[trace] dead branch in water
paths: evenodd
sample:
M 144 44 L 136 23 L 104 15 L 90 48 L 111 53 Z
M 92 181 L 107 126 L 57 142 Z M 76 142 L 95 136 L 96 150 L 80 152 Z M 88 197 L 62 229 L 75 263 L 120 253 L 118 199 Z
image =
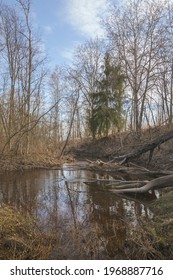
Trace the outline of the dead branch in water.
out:
M 167 175 L 169 176 L 165 176 L 154 179 L 150 181 L 146 184 L 140 187 L 135 188 L 131 187 L 131 184 L 127 185 L 125 183 L 124 187 L 122 184 L 121 188 L 114 190 L 109 190 L 115 193 L 122 193 L 120 192 L 127 193 L 145 193 L 151 190 L 159 189 L 167 187 L 172 187 L 173 185 L 173 175 Z M 127 186 L 130 186 L 130 188 L 127 188 Z
M 167 187 L 173 187 L 173 174 L 171 175 L 163 176 L 152 180 L 150 181 L 132 181 L 112 180 L 103 180 L 98 179 L 96 180 L 83 182 L 86 184 L 89 185 L 100 185 L 100 183 L 104 184 L 106 190 L 110 191 L 114 193 L 145 193 L 151 190 L 159 189 Z M 114 189 L 110 189 L 110 187 L 112 188 Z
M 87 168 L 87 169 L 95 171 L 115 172 L 120 172 L 128 174 L 132 174 L 150 175 L 158 176 L 171 175 L 173 174 L 173 171 L 167 170 L 160 170 L 154 171 L 130 162 L 126 165 L 122 165 L 122 163 L 114 162 L 105 162 L 101 160 L 92 161 L 87 159 L 86 161 L 90 164 L 89 165 Z
M 157 178 L 150 181 L 139 181 L 141 180 L 135 181 L 115 180 L 101 179 L 97 179 L 91 182 L 92 181 L 86 181 L 85 183 L 89 185 L 94 184 L 94 185 L 98 185 L 102 182 L 107 190 L 108 190 L 114 193 L 145 193 L 151 190 L 159 189 L 167 187 L 172 187 L 173 185 L 173 171 L 162 170 L 158 171 L 151 171 L 148 169 L 144 167 L 131 163 L 128 164 L 128 166 L 123 165 L 117 163 L 115 164 L 110 162 L 106 163 L 100 160 L 94 161 L 87 160 L 90 164 L 90 169 L 94 169 L 95 170 L 98 166 L 98 170 L 107 171 L 107 167 L 110 167 L 110 171 L 113 172 L 121 172 L 129 174 L 138 174 L 155 175 L 162 176 Z M 106 166 L 106 169 L 103 168 Z M 110 187 L 112 188 L 114 189 L 110 189 Z

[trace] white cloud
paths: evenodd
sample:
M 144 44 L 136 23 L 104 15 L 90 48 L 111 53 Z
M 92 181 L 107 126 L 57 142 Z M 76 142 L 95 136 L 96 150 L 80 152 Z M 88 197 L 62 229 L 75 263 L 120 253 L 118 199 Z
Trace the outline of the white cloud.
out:
M 102 26 L 101 28 L 100 20 L 100 16 L 101 16 L 106 13 L 108 9 L 108 5 L 109 1 L 107 0 L 67 0 L 67 19 L 69 23 L 73 26 L 73 28 L 77 30 L 87 37 L 93 37 L 97 36 L 99 37 L 104 36 L 104 32 Z

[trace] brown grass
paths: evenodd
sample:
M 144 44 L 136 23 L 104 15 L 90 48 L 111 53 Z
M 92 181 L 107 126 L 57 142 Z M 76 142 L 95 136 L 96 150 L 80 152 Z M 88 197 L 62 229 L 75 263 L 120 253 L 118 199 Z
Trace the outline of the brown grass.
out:
M 31 217 L 22 215 L 20 212 L 13 208 L 8 206 L 0 207 L 0 260 L 12 260 L 19 259 L 17 260 L 26 259 L 48 259 L 51 251 L 52 251 L 52 247 L 55 241 L 53 236 L 39 231 L 38 227 L 36 226 L 35 221 Z

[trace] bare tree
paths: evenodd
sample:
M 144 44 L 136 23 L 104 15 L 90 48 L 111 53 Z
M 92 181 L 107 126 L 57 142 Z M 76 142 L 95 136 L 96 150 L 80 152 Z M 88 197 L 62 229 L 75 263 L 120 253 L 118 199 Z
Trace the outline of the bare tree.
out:
M 157 75 L 156 71 L 158 66 L 161 62 L 159 59 L 159 52 L 165 42 L 160 38 L 163 38 L 165 30 L 162 22 L 164 14 L 164 7 L 162 3 L 155 1 L 132 0 L 127 2 L 124 6 L 118 7 L 114 7 L 109 18 L 106 23 L 107 32 L 110 39 L 115 57 L 119 60 L 127 80 L 128 87 L 128 91 L 131 92 L 132 97 L 133 119 L 133 129 L 140 134 L 145 110 L 147 94 L 154 88 Z
M 25 97 L 26 121 L 28 124 L 28 130 L 29 132 L 30 121 L 32 116 L 32 112 L 35 112 L 36 108 L 33 105 L 33 101 L 34 97 L 38 101 L 40 97 L 40 92 L 41 84 L 46 74 L 46 72 L 44 68 L 44 64 L 45 58 L 42 54 L 40 44 L 42 43 L 38 40 L 34 34 L 31 21 L 32 20 L 31 15 L 31 0 L 15 0 L 19 3 L 24 21 L 24 26 L 25 28 L 22 34 L 25 39 L 25 48 L 23 48 L 23 59 L 24 65 L 22 65 L 21 81 L 22 85 L 22 91 Z M 30 152 L 29 151 L 30 143 L 30 133 L 28 132 L 26 135 L 26 153 Z M 39 103 L 34 101 L 34 105 L 38 108 Z
M 59 98 L 60 100 L 63 95 L 63 87 L 64 87 L 63 83 L 63 79 L 62 74 L 63 76 L 63 70 L 58 66 L 56 66 L 54 71 L 51 73 L 50 80 L 49 84 L 50 88 L 51 101 L 54 103 L 56 103 Z M 60 105 L 58 102 L 57 104 L 51 112 L 51 128 L 52 132 L 53 142 L 55 146 L 59 143 L 58 142 L 62 140 L 61 138 L 62 134 L 60 130 L 61 130 L 61 110 Z
M 80 93 L 81 93 L 80 89 L 80 85 L 78 83 L 78 72 L 73 69 L 69 68 L 65 78 L 67 83 L 66 87 L 66 91 L 67 93 L 65 97 L 65 103 L 68 109 L 68 111 L 66 108 L 66 114 L 70 115 L 69 116 L 67 123 L 67 125 L 65 141 L 60 153 L 60 159 L 63 155 L 65 150 L 71 135 L 72 135 L 72 132 L 74 124 L 75 116 L 77 112 L 78 114 L 77 108 L 78 110 L 78 104 L 80 97 Z
M 161 119 L 163 123 L 166 119 L 170 125 L 171 123 L 172 125 L 173 117 L 173 107 L 172 109 L 173 103 L 173 52 L 172 48 L 173 40 L 173 5 L 171 2 L 167 1 L 165 4 L 164 8 L 165 12 L 165 17 L 162 21 L 162 25 L 164 25 L 164 33 L 160 34 L 160 40 L 162 40 L 163 44 L 159 52 L 159 59 L 161 63 L 158 66 L 158 79 L 156 80 L 156 84 L 157 90 L 159 94 L 160 99 L 161 115 Z
M 83 112 L 84 113 L 83 118 L 85 118 L 86 125 L 85 128 L 87 131 L 88 127 L 88 119 L 92 116 L 94 108 L 94 92 L 96 92 L 96 89 L 98 85 L 98 81 L 100 77 L 101 73 L 101 69 L 103 62 L 103 42 L 100 40 L 96 38 L 97 39 L 90 40 L 85 43 L 77 48 L 76 51 L 74 58 L 74 63 L 73 68 L 79 73 L 74 78 L 78 84 L 80 88 L 82 98 L 82 102 Z
M 21 55 L 21 48 L 23 43 L 23 39 L 20 33 L 22 26 L 21 20 L 18 16 L 15 10 L 6 5 L 3 5 L 1 15 L 1 30 L 2 34 L 1 39 L 1 44 L 3 47 L 1 61 L 4 66 L 4 71 L 6 71 L 5 77 L 5 81 L 7 84 L 6 77 L 9 77 L 8 90 L 9 94 L 7 99 L 8 105 L 7 112 L 6 125 L 7 123 L 6 130 L 6 136 L 10 138 L 11 135 L 16 126 L 15 97 L 15 90 L 20 69 L 21 65 L 22 56 Z M 11 149 L 11 140 L 9 143 L 9 149 Z M 7 85 L 2 88 L 7 90 Z
M 0 13 L 1 31 L 0 44 L 2 48 L 0 55 L 1 65 L 1 84 L 3 85 L 1 89 L 0 111 L 2 124 L 5 137 L 4 141 L 8 143 L 9 149 L 14 152 L 18 152 L 19 148 L 22 153 L 29 153 L 32 132 L 31 134 L 30 124 L 34 119 L 36 123 L 39 117 L 41 105 L 41 93 L 46 73 L 44 65 L 45 57 L 41 49 L 40 41 L 37 39 L 31 24 L 31 2 L 28 0 L 16 0 L 18 5 L 15 8 L 8 5 L 2 4 L 1 15 Z M 27 125 L 28 126 L 24 134 L 21 129 Z M 17 131 L 21 131 L 21 135 L 18 134 Z M 16 138 L 11 136 L 16 135 Z

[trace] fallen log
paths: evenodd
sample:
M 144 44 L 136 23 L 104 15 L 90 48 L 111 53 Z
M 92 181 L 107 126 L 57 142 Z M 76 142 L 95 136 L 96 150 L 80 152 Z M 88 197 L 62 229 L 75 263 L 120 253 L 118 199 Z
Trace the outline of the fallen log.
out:
M 135 189 L 133 188 L 139 188 L 144 186 L 144 182 L 140 181 L 139 182 L 131 183 L 129 183 L 129 182 L 122 185 L 121 184 L 119 185 L 114 185 L 113 183 L 113 187 L 117 190 L 122 190 L 122 191 L 128 187 L 128 189 L 133 189 L 131 188 Z M 109 184 L 105 186 L 109 186 L 112 184 Z
M 151 190 L 159 189 L 167 187 L 172 187 L 173 185 L 173 175 L 167 175 L 169 176 L 165 176 L 154 179 L 148 182 L 148 183 L 141 187 L 137 188 L 126 188 L 126 185 L 124 189 L 109 190 L 114 193 L 145 193 Z
M 152 159 L 153 153 L 155 148 L 160 146 L 163 143 L 173 138 L 173 130 L 171 130 L 171 131 L 161 136 L 154 140 L 149 143 L 146 144 L 141 148 L 133 152 L 126 155 L 123 155 L 118 157 L 114 157 L 114 160 L 123 160 L 120 163 L 121 165 L 128 162 L 132 159 L 139 157 L 143 154 L 149 151 L 150 152 L 149 156 L 148 165 Z
M 105 179 L 89 179 L 91 180 L 83 181 L 84 184 L 89 185 L 98 185 L 103 184 L 107 186 L 110 185 L 112 186 L 112 184 L 116 184 L 120 185 L 122 183 L 120 182 L 124 182 L 121 180 L 117 180 Z M 125 182 L 127 181 L 123 181 Z

